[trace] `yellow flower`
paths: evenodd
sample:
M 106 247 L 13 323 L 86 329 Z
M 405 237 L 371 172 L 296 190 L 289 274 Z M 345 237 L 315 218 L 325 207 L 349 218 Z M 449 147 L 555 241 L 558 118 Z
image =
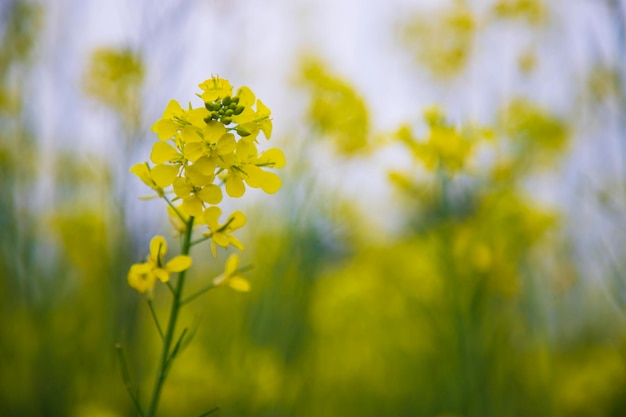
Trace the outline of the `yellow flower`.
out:
M 223 98 L 232 95 L 232 87 L 228 80 L 223 79 L 216 76 L 215 76 L 202 82 L 199 86 L 204 92 L 199 96 L 206 102 L 211 102 L 217 99 Z
M 204 125 L 204 119 L 209 116 L 209 112 L 204 108 L 200 108 L 184 110 L 176 100 L 171 100 L 168 104 L 161 118 L 152 126 L 152 130 L 157 134 L 160 140 L 168 140 L 180 134 L 180 138 L 185 142 L 192 142 L 201 140 L 201 131 Z
M 216 256 L 216 245 L 226 248 L 230 245 L 242 250 L 243 250 L 243 246 L 237 238 L 231 235 L 231 233 L 245 225 L 246 221 L 245 215 L 241 212 L 237 211 L 230 215 L 226 223 L 222 225 L 219 222 L 219 218 L 221 214 L 221 209 L 215 206 L 211 206 L 204 211 L 203 215 L 203 219 L 209 228 L 210 232 L 204 234 L 205 237 L 211 237 L 211 250 L 214 257 Z
M 159 197 L 163 197 L 164 193 L 163 188 L 168 186 L 177 174 L 177 167 L 162 164 L 157 166 L 152 169 L 150 167 L 147 163 L 137 163 L 130 168 L 130 172 L 136 175 L 143 182 L 155 191 Z
M 240 114 L 232 117 L 233 122 L 244 128 L 250 140 L 255 138 L 261 130 L 266 138 L 270 139 L 272 132 L 271 110 L 259 99 L 256 99 L 256 109 L 251 109 L 255 102 L 255 97 L 252 91 L 247 87 L 243 86 L 238 90 L 237 95 L 239 99 L 238 104 L 244 108 Z
M 238 291 L 246 292 L 250 290 L 249 282 L 242 276 L 238 269 L 239 259 L 237 254 L 233 254 L 226 260 L 225 270 L 223 274 L 214 279 L 213 284 L 215 287 L 227 285 Z
M 150 252 L 145 263 L 135 264 L 131 266 L 128 275 L 128 282 L 130 286 L 141 293 L 145 293 L 152 289 L 157 279 L 164 283 L 169 281 L 169 274 L 175 272 L 180 272 L 189 268 L 192 263 L 191 257 L 184 255 L 176 256 L 165 264 L 163 259 L 167 249 L 167 243 L 164 237 L 160 236 L 155 236 L 150 243 Z
M 278 149 L 274 148 L 269 150 L 258 156 L 256 153 L 256 147 L 245 141 L 242 140 L 237 143 L 237 147 L 232 158 L 223 158 L 223 167 L 227 169 L 226 175 L 224 173 L 225 187 L 226 191 L 229 196 L 235 198 L 241 197 L 245 191 L 244 181 L 249 186 L 253 188 L 260 188 L 268 194 L 272 194 L 278 191 L 282 185 L 280 178 L 277 174 L 263 170 L 261 167 L 283 168 L 285 164 L 285 158 L 282 152 Z
M 177 197 L 184 200 L 182 206 L 185 212 L 194 217 L 201 217 L 204 203 L 217 204 L 222 200 L 222 193 L 221 188 L 214 184 L 210 184 L 212 181 L 212 177 L 207 184 L 201 185 L 195 183 L 187 178 L 176 177 L 173 183 L 173 189 Z

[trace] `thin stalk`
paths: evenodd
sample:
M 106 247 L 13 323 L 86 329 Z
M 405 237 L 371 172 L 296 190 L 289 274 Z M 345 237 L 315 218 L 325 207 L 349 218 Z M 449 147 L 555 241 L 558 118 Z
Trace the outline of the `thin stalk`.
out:
M 151 299 L 148 299 L 147 301 L 154 321 L 159 334 L 162 340 L 164 339 L 164 335 L 157 316 Z
M 163 341 L 163 347 L 159 367 L 157 372 L 151 400 L 145 417 L 155 417 L 162 388 L 167 375 L 168 360 L 170 356 L 170 352 L 176 329 L 176 325 L 181 304 L 181 299 L 185 282 L 186 270 L 179 273 L 177 282 L 173 292 L 173 296 L 168 325 Z M 191 247 L 191 241 L 194 217 L 190 217 L 188 222 L 186 222 L 186 228 L 182 244 L 182 255 L 188 255 Z
M 118 343 L 116 345 L 116 349 L 121 370 L 123 382 L 134 404 L 137 411 L 141 417 L 145 416 L 142 409 L 139 401 L 138 396 L 133 390 L 133 386 L 132 382 L 124 354 L 122 346 Z
M 219 410 L 219 406 L 217 406 L 212 409 L 198 416 L 199 417 L 205 417 Z

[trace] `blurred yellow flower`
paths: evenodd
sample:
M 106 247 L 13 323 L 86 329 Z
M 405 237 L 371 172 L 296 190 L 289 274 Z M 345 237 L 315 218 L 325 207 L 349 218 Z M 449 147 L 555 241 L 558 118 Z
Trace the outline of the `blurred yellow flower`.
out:
M 192 263 L 191 257 L 184 255 L 177 255 L 165 264 L 163 259 L 167 250 L 167 243 L 164 237 L 160 236 L 155 236 L 150 243 L 150 252 L 145 263 L 136 264 L 132 265 L 128 274 L 128 282 L 130 286 L 141 293 L 145 293 L 152 289 L 157 279 L 164 283 L 169 281 L 169 274 L 175 272 L 180 272 L 189 268 Z
M 224 273 L 213 280 L 213 286 L 220 286 L 227 285 L 238 291 L 246 292 L 250 290 L 250 286 L 248 281 L 241 274 L 238 269 L 239 259 L 237 254 L 233 254 L 227 259 Z
M 364 100 L 348 82 L 332 74 L 324 67 L 322 63 L 316 60 L 308 59 L 302 65 L 302 83 L 310 92 L 310 102 L 307 116 L 311 125 L 323 135 L 332 140 L 338 152 L 349 155 L 366 150 L 369 140 L 370 123 L 368 110 Z

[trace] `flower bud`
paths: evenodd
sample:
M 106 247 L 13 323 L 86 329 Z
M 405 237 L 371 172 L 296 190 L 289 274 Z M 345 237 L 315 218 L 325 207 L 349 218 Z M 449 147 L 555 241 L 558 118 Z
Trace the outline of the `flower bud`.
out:
M 237 106 L 235 110 L 234 111 L 234 115 L 238 115 L 242 113 L 245 109 L 245 107 L 243 106 Z
M 226 125 L 230 124 L 232 122 L 232 118 L 230 117 L 222 117 L 221 120 L 222 123 Z
M 228 106 L 231 102 L 231 100 L 232 100 L 230 96 L 227 96 L 222 99 L 222 103 L 224 106 Z
M 245 127 L 240 125 L 238 125 L 236 129 L 235 129 L 238 134 L 242 137 L 248 136 L 252 133 Z
M 227 116 L 232 116 L 234 112 L 233 111 L 232 109 L 228 109 L 223 113 Z
M 235 103 L 236 106 L 239 102 L 239 97 L 237 96 L 233 97 L 232 98 L 232 102 Z

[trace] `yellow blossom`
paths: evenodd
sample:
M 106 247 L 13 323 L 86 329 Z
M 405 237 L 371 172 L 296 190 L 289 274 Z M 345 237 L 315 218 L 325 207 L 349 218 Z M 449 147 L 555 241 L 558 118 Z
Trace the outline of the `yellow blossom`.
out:
M 211 206 L 204 211 L 203 215 L 203 219 L 210 231 L 209 233 L 204 233 L 204 236 L 211 237 L 211 249 L 213 256 L 216 256 L 216 245 L 226 248 L 230 245 L 242 250 L 243 250 L 243 244 L 235 237 L 230 234 L 245 225 L 247 219 L 241 211 L 237 211 L 230 215 L 226 223 L 222 225 L 218 222 L 221 215 L 221 209 L 215 206 Z
M 239 259 L 237 254 L 232 254 L 226 261 L 225 269 L 223 274 L 214 279 L 213 284 L 215 287 L 227 285 L 238 291 L 246 292 L 250 290 L 249 282 L 243 277 L 238 268 Z
M 146 262 L 132 265 L 128 274 L 128 282 L 130 286 L 141 293 L 145 293 L 152 289 L 157 279 L 164 283 L 169 281 L 169 274 L 175 272 L 180 272 L 189 268 L 192 263 L 192 259 L 186 255 L 182 255 L 176 256 L 166 263 L 164 263 L 164 257 L 167 250 L 167 243 L 164 237 L 160 236 L 155 236 L 150 243 L 150 253 L 147 257 Z

